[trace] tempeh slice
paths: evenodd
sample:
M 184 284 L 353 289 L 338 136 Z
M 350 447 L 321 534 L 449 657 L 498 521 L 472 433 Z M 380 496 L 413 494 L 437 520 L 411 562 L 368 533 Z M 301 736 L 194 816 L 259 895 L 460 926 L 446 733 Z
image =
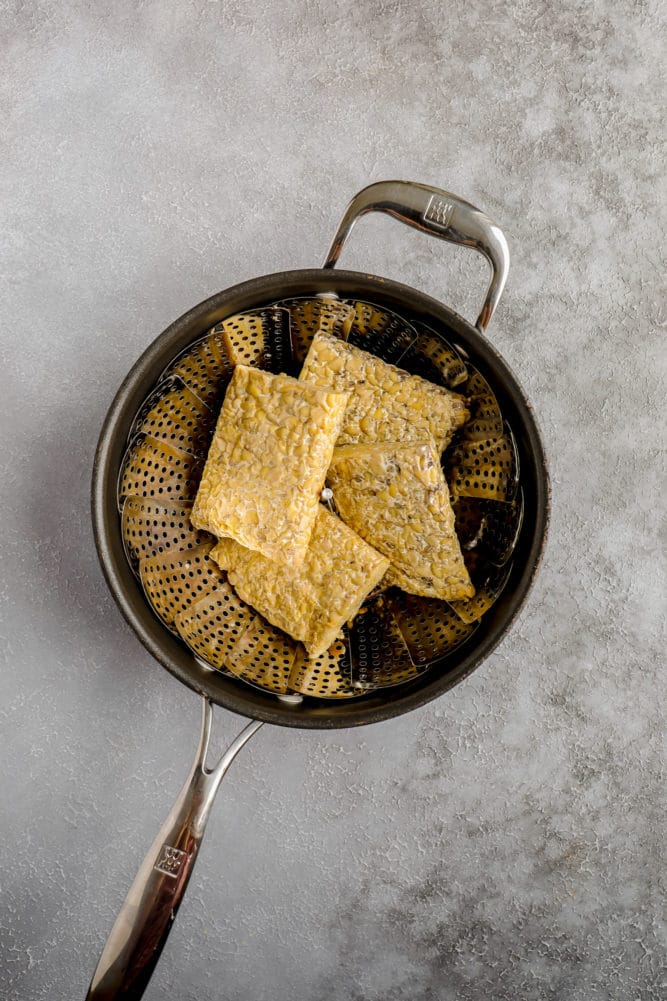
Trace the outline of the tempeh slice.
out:
M 440 453 L 446 447 L 455 431 L 467 420 L 469 414 L 463 397 L 385 362 L 369 353 L 320 331 L 314 338 L 299 379 L 331 390 L 352 392 L 339 438 L 338 445 L 386 441 L 421 441 L 432 437 Z
M 469 598 L 475 593 L 462 557 L 447 486 L 433 442 L 411 444 L 383 444 L 340 447 L 335 450 L 327 481 L 333 491 L 335 503 L 342 519 L 371 545 L 392 562 L 386 580 L 413 594 L 450 600 Z
M 319 497 L 348 400 L 348 394 L 327 391 L 284 375 L 276 375 L 238 364 L 225 397 L 191 517 L 193 525 L 221 537 L 229 537 L 270 559 L 299 564 L 304 559 L 317 513 Z
M 242 599 L 259 611 L 268 621 L 303 643 L 311 657 L 316 657 L 330 646 L 346 621 L 355 615 L 365 598 L 386 572 L 389 562 L 342 522 L 320 505 L 308 550 L 300 567 L 288 562 L 275 563 L 229 539 L 221 539 L 212 552 L 212 557 L 228 574 L 228 579 Z

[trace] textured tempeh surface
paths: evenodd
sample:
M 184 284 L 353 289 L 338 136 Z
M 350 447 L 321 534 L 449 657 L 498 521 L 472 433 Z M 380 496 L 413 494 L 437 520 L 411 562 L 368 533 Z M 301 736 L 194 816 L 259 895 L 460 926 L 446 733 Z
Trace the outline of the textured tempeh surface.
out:
M 219 536 L 228 536 L 272 559 L 300 563 L 305 556 L 316 515 L 318 501 L 348 399 L 347 394 L 331 392 L 299 382 L 288 376 L 271 374 L 238 364 L 227 390 L 191 516 L 193 525 Z
M 440 452 L 450 440 L 454 431 L 464 423 L 468 414 L 463 397 L 408 373 L 326 333 L 318 333 L 314 338 L 300 374 L 300 380 L 333 390 L 352 392 L 339 438 L 338 445 L 382 441 L 410 440 L 419 442 L 432 436 Z
M 298 566 L 286 561 L 275 562 L 240 545 L 231 539 L 220 539 L 211 556 L 228 574 L 229 580 L 239 595 L 272 623 L 303 643 L 312 656 L 317 656 L 326 650 L 340 631 L 344 623 L 357 612 L 364 598 L 382 578 L 390 563 L 335 516 L 319 505 L 312 535 L 303 562 Z
M 340 515 L 345 522 L 392 562 L 386 583 L 396 584 L 410 593 L 450 600 L 472 597 L 474 590 L 461 555 L 448 489 L 434 444 L 426 442 L 411 444 L 386 443 L 368 446 L 344 446 L 336 449 L 327 479 Z

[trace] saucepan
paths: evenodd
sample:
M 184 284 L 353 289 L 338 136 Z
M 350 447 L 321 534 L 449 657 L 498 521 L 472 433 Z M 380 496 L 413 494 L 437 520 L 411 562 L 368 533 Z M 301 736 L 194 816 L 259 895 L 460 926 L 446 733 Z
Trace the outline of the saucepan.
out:
M 219 783 L 237 753 L 262 724 L 315 729 L 353 727 L 390 719 L 429 703 L 464 679 L 489 656 L 520 613 L 538 569 L 546 537 L 549 511 L 549 486 L 545 454 L 533 411 L 518 380 L 484 333 L 505 287 L 509 263 L 508 245 L 499 227 L 474 206 L 445 190 L 400 180 L 372 184 L 353 198 L 342 219 L 323 268 L 281 272 L 258 277 L 219 292 L 182 315 L 157 337 L 133 366 L 119 390 L 105 420 L 95 458 L 92 489 L 92 515 L 97 549 L 105 578 L 122 613 L 148 651 L 177 678 L 202 697 L 202 728 L 194 762 L 180 795 L 142 865 L 111 932 L 91 982 L 88 997 L 94 1001 L 141 998 L 157 962 L 189 880 Z M 316 695 L 274 694 L 224 671 L 214 670 L 156 616 L 127 554 L 118 507 L 118 484 L 138 412 L 171 364 L 216 325 L 237 314 L 260 311 L 278 302 L 297 302 L 319 297 L 342 302 L 361 302 L 377 312 L 402 318 L 412 329 L 421 330 L 449 345 L 493 393 L 512 443 L 514 478 L 520 493 L 520 519 L 515 519 L 510 561 L 504 561 L 502 588 L 472 631 L 455 649 L 395 684 L 367 688 L 355 698 L 327 699 Z M 490 279 L 480 314 L 473 325 L 442 303 L 406 285 L 374 275 L 335 269 L 344 243 L 358 218 L 372 211 L 382 212 L 424 233 L 479 251 L 490 263 Z M 215 766 L 206 763 L 214 704 L 251 720 Z

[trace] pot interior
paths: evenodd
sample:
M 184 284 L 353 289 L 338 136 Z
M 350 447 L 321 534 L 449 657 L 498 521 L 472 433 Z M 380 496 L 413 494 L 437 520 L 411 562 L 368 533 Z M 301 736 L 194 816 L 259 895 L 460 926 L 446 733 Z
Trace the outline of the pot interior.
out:
M 258 278 L 220 293 L 193 308 L 161 334 L 134 365 L 114 400 L 104 425 L 95 462 L 93 489 L 93 518 L 97 545 L 105 576 L 122 611 L 146 647 L 172 673 L 191 688 L 233 711 L 280 725 L 330 728 L 363 724 L 386 719 L 426 703 L 459 682 L 488 655 L 511 624 L 524 601 L 536 571 L 545 538 L 548 513 L 548 480 L 541 440 L 531 410 L 515 377 L 489 342 L 474 327 L 440 303 L 408 287 L 373 276 L 327 269 L 281 273 Z M 173 359 L 220 321 L 233 314 L 263 307 L 279 299 L 308 297 L 331 292 L 343 299 L 359 299 L 397 313 L 408 321 L 426 324 L 452 344 L 489 383 L 515 439 L 525 509 L 507 581 L 496 603 L 486 612 L 473 634 L 452 653 L 424 673 L 397 686 L 379 689 L 352 700 L 336 701 L 307 697 L 301 701 L 278 696 L 206 667 L 191 651 L 156 618 L 126 558 L 116 503 L 116 486 L 132 423 L 144 399 Z

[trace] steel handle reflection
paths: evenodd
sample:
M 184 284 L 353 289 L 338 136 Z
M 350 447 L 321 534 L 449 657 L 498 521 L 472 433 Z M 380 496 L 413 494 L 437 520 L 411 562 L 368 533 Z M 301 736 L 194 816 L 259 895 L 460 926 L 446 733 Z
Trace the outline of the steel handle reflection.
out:
M 210 702 L 204 698 L 200 740 L 190 773 L 169 815 L 146 856 L 126 897 L 106 943 L 88 990 L 87 1001 L 137 1001 L 142 997 L 161 954 L 187 887 L 199 850 L 212 804 L 222 779 L 237 754 L 263 723 L 254 722 L 245 727 L 214 768 L 208 769 L 205 764 L 212 722 L 212 708 Z
M 412 182 L 394 180 L 375 183 L 365 188 L 354 197 L 348 206 L 330 248 L 324 267 L 329 269 L 335 267 L 345 242 L 358 218 L 370 212 L 383 212 L 414 228 L 452 243 L 472 248 L 484 256 L 491 266 L 491 277 L 483 305 L 476 322 L 477 329 L 485 331 L 502 294 L 509 269 L 509 249 L 503 233 L 491 219 L 474 206 L 448 191 Z

